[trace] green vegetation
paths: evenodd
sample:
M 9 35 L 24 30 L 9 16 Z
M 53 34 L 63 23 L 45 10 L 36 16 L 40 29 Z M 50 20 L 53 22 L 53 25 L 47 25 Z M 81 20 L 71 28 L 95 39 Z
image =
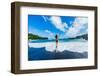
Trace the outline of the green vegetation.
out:
M 75 39 L 82 38 L 86 40 L 88 40 L 88 34 L 86 34 L 72 38 L 68 38 L 71 39 Z
M 41 37 L 37 35 L 33 35 L 32 33 L 29 33 L 28 36 L 29 41 L 31 38 L 31 40 L 36 39 L 47 39 L 49 38 L 43 37 Z

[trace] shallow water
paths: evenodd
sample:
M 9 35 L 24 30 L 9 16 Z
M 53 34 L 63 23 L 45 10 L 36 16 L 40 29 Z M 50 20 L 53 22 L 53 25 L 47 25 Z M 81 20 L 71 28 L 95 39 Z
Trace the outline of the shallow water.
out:
M 88 41 L 81 39 L 74 39 L 72 40 L 59 40 L 57 51 L 58 52 L 55 52 L 56 48 L 56 45 L 55 40 L 37 40 L 29 41 L 28 54 L 28 58 L 29 62 L 31 60 L 45 60 L 60 59 L 71 59 L 84 58 L 88 58 Z

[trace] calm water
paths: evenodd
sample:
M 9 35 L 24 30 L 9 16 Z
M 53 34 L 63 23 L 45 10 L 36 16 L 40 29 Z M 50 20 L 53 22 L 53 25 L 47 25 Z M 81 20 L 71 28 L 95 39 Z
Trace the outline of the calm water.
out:
M 88 58 L 88 52 L 86 51 L 81 53 L 77 52 L 73 52 L 69 50 L 65 50 L 61 52 L 55 52 L 55 50 L 51 52 L 46 50 L 46 47 L 42 47 L 38 48 L 34 47 L 28 47 L 28 59 L 29 61 L 36 60 L 48 60 L 61 59 L 75 59 L 84 58 Z M 60 44 L 62 41 L 62 43 L 67 42 L 88 42 L 86 40 L 80 39 L 72 39 L 74 40 L 69 39 L 65 39 L 63 40 L 59 40 Z M 29 43 L 40 43 L 38 44 L 49 42 L 55 42 L 55 40 L 31 40 L 33 41 L 29 41 Z
M 82 39 L 60 39 L 59 42 L 86 42 L 86 40 Z M 28 42 L 34 43 L 38 43 L 51 42 L 55 42 L 55 40 L 42 39 L 38 40 L 32 40 Z

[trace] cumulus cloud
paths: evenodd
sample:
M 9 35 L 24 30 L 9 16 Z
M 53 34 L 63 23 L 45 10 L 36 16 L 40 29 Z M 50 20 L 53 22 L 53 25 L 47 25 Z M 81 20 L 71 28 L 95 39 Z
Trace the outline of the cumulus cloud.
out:
M 49 30 L 45 30 L 46 33 L 49 34 L 48 38 L 51 39 L 55 38 L 54 37 L 54 34 L 50 31 Z
M 51 35 L 53 35 L 53 33 L 51 31 L 47 30 L 45 30 L 45 32 Z
M 75 18 L 75 19 L 72 24 L 73 25 L 69 28 L 70 29 L 66 31 L 66 36 L 69 37 L 75 37 L 79 35 L 83 34 L 87 32 L 88 22 L 88 18 L 84 18 L 79 17 Z
M 66 38 L 71 37 L 75 37 L 80 35 L 85 34 L 89 31 L 87 31 L 88 29 L 88 18 L 86 17 L 76 17 L 75 20 L 70 22 L 70 26 L 71 24 L 70 28 L 66 22 L 62 22 L 61 17 L 59 16 L 50 16 L 49 18 L 45 16 L 42 16 L 45 22 L 50 21 L 52 23 L 54 27 L 57 27 L 55 28 L 65 33 L 65 37 L 68 37 Z M 50 38 L 54 36 L 52 32 L 50 30 L 46 30 L 44 31 L 50 35 L 49 39 Z
M 66 34 L 67 34 L 68 37 L 76 37 L 76 36 L 79 31 L 80 30 L 73 27 L 69 28 L 69 29 Z
M 73 26 L 78 27 L 76 26 L 81 26 L 88 23 L 88 18 L 83 17 L 85 18 L 79 17 L 78 17 L 74 20 L 73 25 Z
M 51 16 L 49 20 L 50 20 L 55 27 L 61 31 L 65 32 L 66 30 L 67 27 L 68 29 L 68 24 L 64 22 L 62 22 L 61 18 L 58 16 Z

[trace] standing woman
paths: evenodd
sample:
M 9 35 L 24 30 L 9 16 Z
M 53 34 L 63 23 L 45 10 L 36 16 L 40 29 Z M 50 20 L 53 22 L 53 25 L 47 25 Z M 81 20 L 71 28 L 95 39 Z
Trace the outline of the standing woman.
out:
M 55 37 L 56 41 L 56 51 L 57 53 L 58 43 L 58 35 L 56 33 Z

